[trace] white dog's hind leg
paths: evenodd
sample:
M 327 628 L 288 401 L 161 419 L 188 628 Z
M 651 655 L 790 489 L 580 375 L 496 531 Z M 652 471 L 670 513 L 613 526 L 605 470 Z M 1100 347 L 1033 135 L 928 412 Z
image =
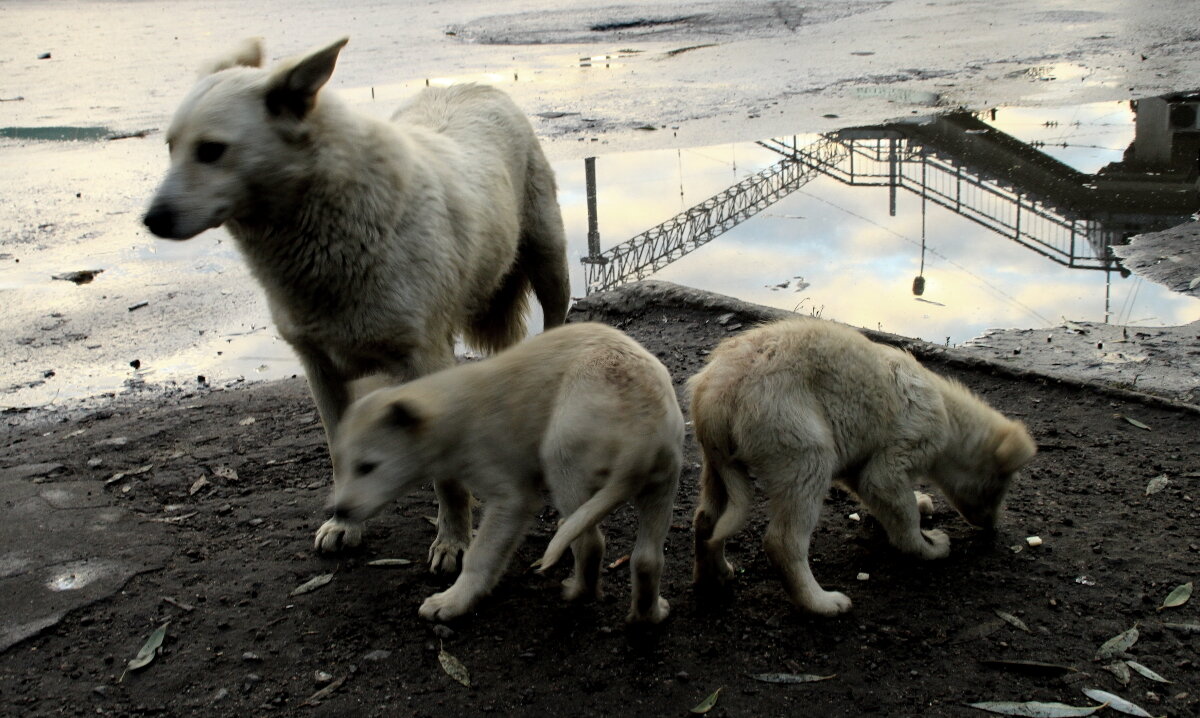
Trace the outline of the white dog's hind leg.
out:
M 705 453 L 700 480 L 700 500 L 693 519 L 694 541 L 694 564 L 693 581 L 700 590 L 723 586 L 734 577 L 734 569 L 725 556 L 726 538 L 720 537 L 713 539 L 714 531 L 718 523 L 728 511 L 735 511 L 733 519 L 726 519 L 725 535 L 732 535 L 741 530 L 750 514 L 740 503 L 750 501 L 747 490 L 752 488 L 749 477 L 731 462 L 721 462 L 715 456 Z M 736 498 L 732 496 L 733 491 L 738 493 Z
M 541 502 L 540 494 L 534 490 L 511 496 L 489 500 L 485 506 L 478 534 L 464 554 L 461 572 L 451 588 L 426 598 L 419 610 L 419 616 L 432 621 L 447 621 L 462 615 L 472 609 L 478 601 L 492 590 L 524 535 L 525 530 Z M 497 482 L 510 482 L 509 477 L 497 477 Z
M 763 541 L 769 559 L 783 575 L 783 581 L 791 600 L 795 605 L 819 615 L 832 616 L 848 611 L 852 605 L 850 598 L 841 592 L 825 591 L 813 576 L 809 562 L 809 552 L 811 536 L 819 520 L 823 503 L 832 481 L 832 460 L 813 450 L 804 459 L 804 467 L 784 464 L 767 468 L 760 472 L 760 479 L 768 495 L 769 524 Z
M 664 474 L 652 477 L 646 490 L 633 500 L 638 516 L 638 532 L 630 562 L 633 595 L 630 610 L 626 618 L 627 622 L 658 624 L 668 616 L 670 609 L 668 601 L 661 596 L 661 576 L 664 563 L 664 543 L 671 524 L 672 510 L 678 482 L 678 465 L 666 469 Z
M 927 493 L 918 491 L 914 491 L 914 496 L 916 500 L 919 514 L 923 517 L 933 516 L 934 511 L 934 505 L 932 496 Z
M 908 465 L 904 458 L 908 453 L 906 449 L 897 448 L 872 457 L 862 471 L 857 488 L 858 497 L 884 528 L 892 545 L 906 554 L 929 560 L 944 558 L 949 554 L 949 537 L 941 530 L 921 531 L 919 502 L 910 487 L 911 481 L 908 475 Z
M 457 570 L 460 557 L 467 549 L 470 543 L 472 525 L 471 494 L 457 482 L 435 482 L 434 486 L 439 505 L 437 521 L 437 536 L 430 546 L 428 554 L 430 571 L 434 573 L 453 573 Z

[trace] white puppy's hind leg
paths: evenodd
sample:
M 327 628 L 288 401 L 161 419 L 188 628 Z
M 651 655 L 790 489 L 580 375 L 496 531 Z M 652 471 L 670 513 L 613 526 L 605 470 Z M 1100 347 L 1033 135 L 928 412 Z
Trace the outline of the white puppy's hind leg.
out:
M 914 496 L 916 500 L 919 514 L 923 517 L 928 517 L 934 515 L 934 506 L 932 497 L 926 493 L 918 491 L 914 491 Z
M 670 610 L 669 602 L 661 596 L 661 578 L 664 562 L 664 543 L 670 528 L 674 498 L 677 491 L 679 468 L 677 464 L 650 479 L 646 488 L 633 500 L 638 516 L 638 532 L 630 562 L 633 593 L 630 610 L 626 618 L 627 622 L 658 624 L 668 617 Z

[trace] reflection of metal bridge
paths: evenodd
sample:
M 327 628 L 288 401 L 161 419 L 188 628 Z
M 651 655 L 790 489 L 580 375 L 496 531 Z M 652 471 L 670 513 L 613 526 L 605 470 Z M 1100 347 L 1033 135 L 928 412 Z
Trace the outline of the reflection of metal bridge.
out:
M 1120 269 L 1108 248 L 1139 232 L 1159 230 L 1184 221 L 1195 207 L 1195 190 L 1189 184 L 1158 177 L 1159 172 L 1085 175 L 965 113 L 936 118 L 932 122 L 856 128 L 825 135 L 806 146 L 775 139 L 757 143 L 782 155 L 783 160 L 672 218 L 601 253 L 594 223 L 594 175 L 589 173 L 589 255 L 583 258 L 588 292 L 605 290 L 648 275 L 688 254 L 822 174 L 852 186 L 885 186 L 891 189 L 891 212 L 895 213 L 896 189 L 905 189 L 1067 267 L 1098 270 Z
M 837 143 L 821 140 L 805 148 L 805 158 L 788 157 L 692 207 L 661 224 L 637 235 L 603 252 L 589 242 L 589 255 L 584 257 L 587 292 L 607 290 L 633 280 L 643 278 L 688 254 L 793 192 L 820 174 L 820 165 L 812 163 L 837 163 L 835 155 L 843 151 Z
M 809 152 L 809 148 L 774 139 L 757 144 L 817 168 L 824 174 L 851 186 L 885 186 L 905 189 L 1070 268 L 1106 270 L 1113 268 L 1114 262 L 1106 247 L 1122 240 L 1125 234 L 1099 221 L 1067 216 L 1054 207 L 1003 182 L 978 174 L 949 158 L 945 158 L 897 132 L 877 131 L 866 137 L 855 136 L 853 131 L 830 136 L 844 149 L 833 163 Z

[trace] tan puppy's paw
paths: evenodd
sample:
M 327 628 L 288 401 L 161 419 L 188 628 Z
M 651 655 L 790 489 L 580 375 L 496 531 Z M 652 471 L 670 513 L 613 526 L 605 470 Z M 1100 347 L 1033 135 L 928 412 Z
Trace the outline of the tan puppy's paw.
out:
M 950 538 L 945 532 L 939 529 L 925 530 L 921 532 L 925 540 L 920 556 L 927 560 L 933 560 L 945 558 L 950 554 Z
M 439 536 L 430 546 L 428 554 L 430 573 L 452 574 L 458 571 L 460 560 L 467 548 L 469 542 L 456 539 L 444 539 Z
M 432 595 L 425 600 L 419 610 L 420 617 L 430 621 L 448 621 L 463 615 L 470 610 L 472 602 L 462 597 L 462 592 L 456 592 L 452 586 L 450 589 Z
M 314 544 L 316 551 L 323 553 L 332 553 L 359 545 L 362 539 L 363 523 L 337 518 L 331 518 L 323 523 L 316 533 Z
M 670 606 L 668 601 L 664 598 L 660 596 L 645 615 L 640 614 L 635 607 L 630 610 L 626 617 L 626 622 L 632 624 L 641 623 L 656 624 L 660 623 L 667 618 L 670 612 Z
M 923 517 L 933 516 L 934 511 L 934 505 L 932 497 L 926 493 L 918 491 L 914 491 L 914 493 L 919 513 Z
M 840 592 L 822 590 L 806 597 L 803 605 L 806 610 L 818 615 L 832 617 L 849 611 L 852 607 L 851 598 Z

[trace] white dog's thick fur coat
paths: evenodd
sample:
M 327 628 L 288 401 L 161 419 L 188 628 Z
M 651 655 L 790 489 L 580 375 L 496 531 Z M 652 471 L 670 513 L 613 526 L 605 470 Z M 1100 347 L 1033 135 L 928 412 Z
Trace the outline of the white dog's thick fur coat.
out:
M 454 364 L 453 341 L 460 332 L 473 347 L 496 352 L 525 336 L 526 295 L 531 287 L 542 307 L 546 328 L 563 323 L 569 300 L 564 234 L 553 175 L 526 117 L 499 90 L 473 84 L 423 90 L 388 123 L 350 109 L 323 88 L 346 39 L 268 70 L 257 68 L 262 48 L 253 40 L 210 67 L 178 109 L 167 134 L 172 164 L 143 221 L 157 236 L 182 240 L 224 223 L 265 291 L 276 326 L 301 359 L 330 442 L 351 399 L 351 381 L 375 373 L 403 382 Z M 331 518 L 317 535 L 317 547 L 327 551 L 359 543 L 362 525 Z M 435 550 L 433 568 L 455 569 L 458 557 Z
M 768 497 L 769 524 L 763 541 L 769 558 L 780 571 L 790 598 L 796 605 L 824 616 L 848 611 L 851 599 L 839 592 L 825 591 L 813 577 L 808 560 L 810 539 L 829 488 L 835 480 L 851 490 L 879 520 L 894 547 L 925 560 L 946 557 L 949 551 L 949 537 L 941 530 L 920 530 L 919 497 L 914 497 L 913 482 L 927 478 L 971 524 L 992 527 L 1014 473 L 1033 458 L 1037 447 L 1022 424 L 1004 417 L 960 385 L 923 368 L 909 353 L 870 341 L 853 329 L 822 320 L 798 319 L 767 324 L 721 343 L 704 369 L 689 380 L 692 419 L 703 454 L 700 501 L 695 516 L 695 580 L 702 587 L 725 583 L 734 573 L 724 554 L 724 542 L 744 525 L 752 505 L 752 476 Z
M 450 589 L 427 598 L 419 613 L 429 620 L 449 620 L 468 611 L 494 587 L 541 504 L 544 487 L 564 519 L 541 560 L 542 571 L 553 565 L 570 545 L 575 559 L 574 575 L 564 583 L 567 599 L 597 596 L 605 542 L 597 523 L 620 504 L 631 500 L 638 512 L 638 532 L 631 558 L 633 597 L 628 620 L 657 623 L 667 616 L 669 605 L 660 595 L 663 552 L 681 467 L 683 420 L 666 367 L 633 340 L 606 325 L 587 323 L 552 329 L 484 361 L 463 364 L 401 385 L 372 392 L 350 406 L 333 448 L 336 479 L 332 501 L 336 516 L 360 522 L 423 481 L 432 481 L 442 497 L 452 497 L 463 506 L 472 494 L 484 502 L 478 534 L 472 541 L 470 520 L 455 522 L 446 540 L 466 549 L 460 574 Z

